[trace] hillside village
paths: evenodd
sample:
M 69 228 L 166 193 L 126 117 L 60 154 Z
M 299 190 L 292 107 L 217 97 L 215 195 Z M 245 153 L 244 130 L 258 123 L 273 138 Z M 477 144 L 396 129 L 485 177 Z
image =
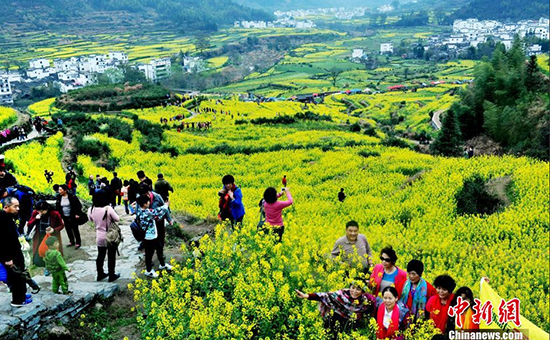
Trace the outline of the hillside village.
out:
M 549 19 L 545 18 L 541 18 L 538 20 L 528 20 L 515 23 L 507 24 L 492 20 L 480 21 L 476 19 L 458 20 L 454 20 L 452 33 L 436 35 L 431 36 L 423 44 L 424 50 L 434 49 L 444 47 L 451 53 L 457 54 L 464 51 L 470 47 L 476 47 L 481 43 L 487 42 L 490 37 L 496 42 L 501 42 L 508 50 L 512 45 L 514 37 L 517 34 L 521 39 L 528 35 L 547 40 L 550 38 L 549 29 Z M 364 61 L 368 56 L 363 49 L 354 49 L 351 56 L 351 60 L 359 63 Z M 394 53 L 394 47 L 393 42 L 385 42 L 380 44 L 379 54 L 390 54 Z M 542 54 L 542 46 L 538 44 L 533 44 L 526 47 L 526 54 L 531 55 Z
M 52 62 L 45 58 L 30 59 L 28 68 L 24 72 L 16 71 L 0 71 L 0 104 L 12 105 L 14 96 L 21 92 L 12 83 L 18 83 L 25 87 L 47 84 L 49 81 L 59 88 L 62 93 L 88 85 L 96 83 L 98 74 L 130 64 L 127 53 L 120 51 L 113 51 L 103 55 L 93 55 L 73 57 L 65 59 L 56 59 Z M 528 20 L 515 23 L 504 23 L 492 20 L 480 21 L 476 19 L 456 20 L 453 24 L 452 33 L 431 36 L 421 44 L 425 50 L 446 48 L 448 55 L 455 55 L 471 47 L 476 47 L 481 43 L 486 43 L 491 36 L 496 42 L 502 42 L 507 49 L 511 47 L 514 36 L 524 37 L 530 35 L 542 39 L 549 39 L 549 19 L 541 18 L 537 20 Z M 274 12 L 279 19 L 273 22 L 257 21 L 235 21 L 234 27 L 249 29 L 262 29 L 276 27 L 293 27 L 299 29 L 310 29 L 315 27 L 315 23 L 309 20 L 305 21 L 294 20 L 298 17 L 317 14 L 329 14 L 338 17 L 344 16 L 349 17 L 364 15 L 368 8 L 361 8 L 346 12 L 342 9 L 330 9 L 304 10 L 285 12 Z M 148 81 L 154 82 L 170 76 L 172 65 L 170 56 L 151 60 L 147 63 L 128 65 L 142 72 Z M 202 61 L 199 57 L 183 56 L 183 72 L 193 72 Z M 368 59 L 369 55 L 362 49 L 357 48 L 352 50 L 350 61 L 361 63 Z M 389 41 L 380 43 L 379 55 L 390 55 L 394 53 L 394 42 Z M 542 53 L 542 45 L 534 44 L 526 47 L 527 55 Z

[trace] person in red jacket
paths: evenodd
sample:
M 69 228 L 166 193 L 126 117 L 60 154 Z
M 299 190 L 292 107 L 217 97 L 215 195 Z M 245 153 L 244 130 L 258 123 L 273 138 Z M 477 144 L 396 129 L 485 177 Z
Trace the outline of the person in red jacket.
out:
M 405 282 L 399 301 L 405 305 L 410 311 L 415 321 L 421 318 L 425 310 L 426 304 L 430 297 L 436 295 L 437 292 L 433 286 L 422 277 L 424 266 L 421 261 L 413 259 L 408 263 L 407 268 L 408 280 Z
M 443 333 L 447 333 L 448 314 L 448 310 L 454 297 L 453 291 L 456 287 L 456 283 L 454 279 L 448 275 L 440 275 L 433 281 L 438 294 L 431 297 L 428 301 L 426 307 L 426 319 L 430 319 L 434 321 L 436 327 Z
M 32 245 L 33 243 L 33 264 L 39 267 L 44 267 L 45 265 L 43 258 L 39 256 L 38 251 L 40 245 L 47 234 L 57 237 L 60 246 L 59 250 L 63 256 L 63 253 L 61 231 L 65 227 L 64 222 L 61 216 L 50 204 L 45 201 L 39 201 L 36 205 L 35 210 L 34 210 L 28 223 L 29 233 L 32 229 L 36 228 L 33 238 Z
M 408 317 L 408 309 L 401 304 L 398 304 L 398 292 L 393 286 L 387 286 L 382 292 L 383 303 L 381 303 L 377 310 L 376 316 L 377 326 L 377 339 L 403 339 L 403 336 L 399 335 L 398 331 L 406 329 Z
M 373 288 L 373 293 L 376 297 L 385 287 L 391 286 L 395 287 L 399 295 L 401 294 L 404 284 L 407 279 L 407 275 L 406 272 L 396 266 L 397 257 L 396 253 L 391 246 L 389 246 L 382 249 L 380 253 L 380 259 L 382 263 L 375 266 L 371 275 L 370 281 Z

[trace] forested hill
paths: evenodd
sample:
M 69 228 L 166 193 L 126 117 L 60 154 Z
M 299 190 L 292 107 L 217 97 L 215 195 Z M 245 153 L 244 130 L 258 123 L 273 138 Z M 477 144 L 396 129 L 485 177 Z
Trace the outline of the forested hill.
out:
M 219 25 L 232 24 L 236 20 L 272 20 L 272 15 L 262 10 L 254 9 L 235 3 L 230 0 L 40 0 L 0 0 L 0 13 L 3 23 L 22 24 L 32 29 L 49 30 L 66 28 L 70 31 L 74 25 L 92 25 L 96 22 L 102 25 L 108 24 L 130 26 L 142 21 L 154 24 L 171 25 L 185 31 L 201 30 L 214 31 Z
M 463 6 L 454 13 L 454 18 L 459 19 L 476 18 L 480 20 L 497 20 L 502 21 L 509 20 L 514 21 L 528 19 L 537 19 L 541 17 L 549 17 L 549 0 L 528 0 L 524 1 L 512 0 L 475 0 Z

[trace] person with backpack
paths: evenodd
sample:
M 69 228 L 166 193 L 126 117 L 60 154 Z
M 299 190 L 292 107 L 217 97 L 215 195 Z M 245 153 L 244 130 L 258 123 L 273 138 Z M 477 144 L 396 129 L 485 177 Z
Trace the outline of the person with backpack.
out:
M 148 184 L 142 183 L 139 187 L 139 197 L 137 198 L 144 196 L 148 198 L 150 203 L 149 207 L 152 209 L 156 209 L 161 207 L 166 204 L 161 196 L 157 193 L 150 190 Z M 164 219 L 157 219 L 155 221 L 157 229 L 158 235 L 158 240 L 164 245 L 166 231 L 165 233 L 165 226 Z
M 35 193 L 33 189 L 27 186 L 21 185 L 17 185 L 7 188 L 7 195 L 18 199 L 20 207 L 18 218 L 19 219 L 18 228 L 19 233 L 22 235 L 24 234 L 24 228 L 30 218 L 33 211 Z M 27 236 L 29 233 L 27 231 Z
M 118 246 L 110 245 L 108 244 L 107 239 L 108 228 L 112 222 L 118 222 L 120 219 L 119 215 L 115 212 L 114 208 L 110 206 L 110 202 L 107 196 L 95 194 L 93 198 L 93 204 L 88 211 L 88 220 L 94 223 L 96 231 L 96 240 L 98 251 L 98 256 L 96 260 L 97 277 L 97 281 L 100 281 L 108 277 L 108 281 L 112 282 L 119 278 L 120 274 L 115 272 L 116 262 L 116 258 Z M 108 274 L 105 273 L 104 268 L 104 263 L 106 255 L 108 259 Z
M 154 209 L 150 208 L 151 200 L 147 195 L 141 195 L 137 198 L 136 211 L 136 218 L 139 222 L 140 227 L 146 232 L 143 241 L 143 247 L 145 248 L 146 276 L 157 279 L 158 275 L 153 268 L 152 261 L 153 254 L 156 252 L 159 263 L 159 270 L 172 270 L 172 266 L 165 262 L 163 253 L 164 243 L 159 240 L 159 233 L 155 221 L 166 219 L 171 226 L 174 223 L 167 205 L 163 206 Z

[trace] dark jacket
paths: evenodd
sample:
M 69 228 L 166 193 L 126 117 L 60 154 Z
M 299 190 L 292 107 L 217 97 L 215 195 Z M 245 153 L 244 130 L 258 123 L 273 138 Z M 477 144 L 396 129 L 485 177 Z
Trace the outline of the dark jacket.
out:
M 96 185 L 94 180 L 93 179 L 89 179 L 88 181 L 88 185 L 89 195 L 93 195 L 95 193 Z
M 0 238 L 0 262 L 4 263 L 13 260 L 12 262 L 20 268 L 24 268 L 24 257 L 21 249 L 21 245 L 18 238 L 19 236 L 14 219 L 17 215 L 11 215 L 2 210 L 0 213 L 0 230 L 2 234 Z
M 71 207 L 71 211 L 70 218 L 73 219 L 75 218 L 75 215 L 86 215 L 86 214 L 82 212 L 82 205 L 78 198 L 74 195 L 70 193 L 68 193 L 69 200 Z M 63 211 L 61 205 L 61 200 L 62 196 L 58 196 L 56 200 L 56 212 L 57 210 L 62 217 L 63 217 Z
M 6 175 L 2 178 L 0 178 L 0 188 L 6 188 L 11 186 L 15 186 L 17 183 L 17 181 L 15 177 L 10 173 L 6 171 L 5 174 Z
M 153 184 L 152 180 L 148 177 L 146 177 L 138 184 L 143 184 L 143 183 L 148 185 L 150 191 L 154 190 L 153 189 Z
M 174 191 L 171 185 L 163 178 L 157 180 L 154 187 L 154 191 L 160 195 L 164 200 L 166 202 L 169 196 L 169 192 L 174 192 Z
M 122 188 L 122 182 L 120 178 L 116 177 L 112 179 L 110 183 L 110 186 L 113 191 L 117 191 L 117 189 L 120 193 L 120 189 Z

